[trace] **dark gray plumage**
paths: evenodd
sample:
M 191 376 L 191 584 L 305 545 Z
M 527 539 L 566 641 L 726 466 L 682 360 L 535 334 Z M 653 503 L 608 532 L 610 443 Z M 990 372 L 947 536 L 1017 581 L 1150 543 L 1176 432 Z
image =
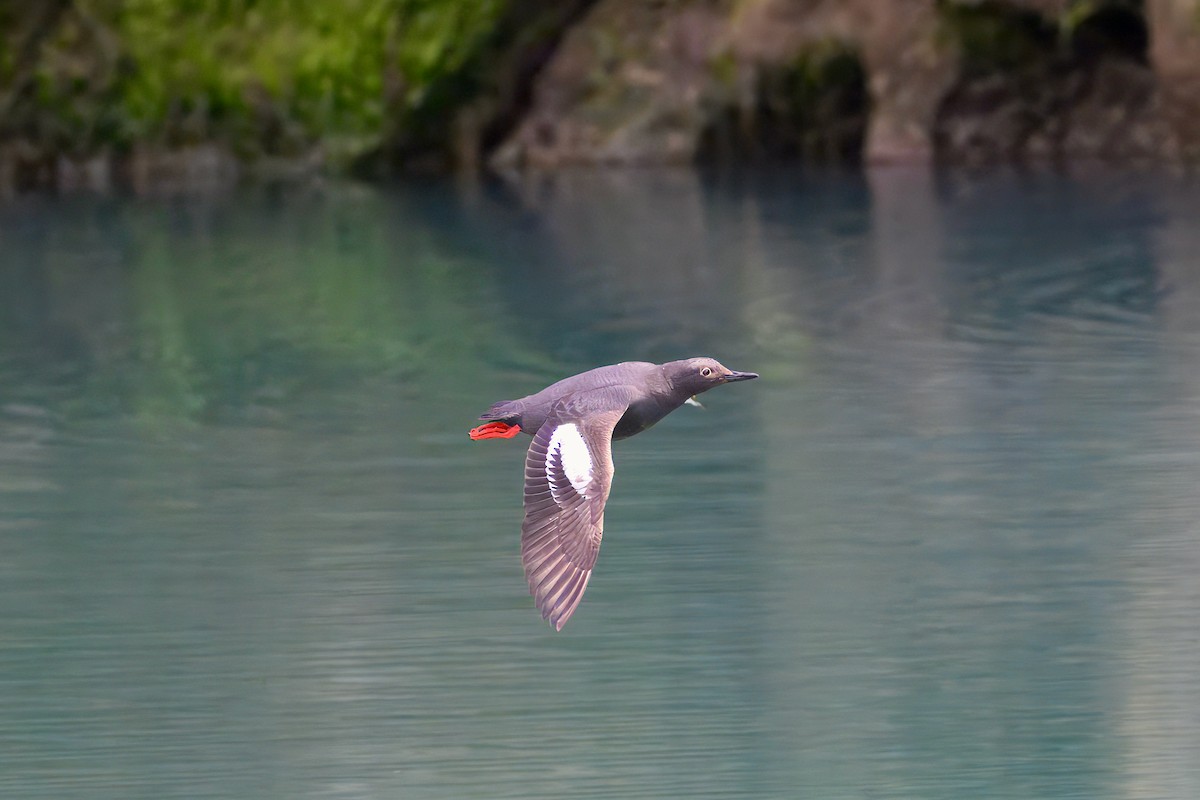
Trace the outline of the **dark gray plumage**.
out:
M 525 460 L 524 517 L 522 525 L 522 561 L 531 594 L 543 616 L 559 631 L 577 608 L 595 565 L 603 532 L 603 511 L 610 491 L 613 472 L 610 441 L 628 437 L 645 430 L 696 395 L 720 384 L 759 377 L 755 373 L 733 372 L 711 358 L 694 358 L 657 365 L 645 362 L 630 362 L 594 369 L 557 382 L 539 392 L 517 400 L 496 403 L 479 417 L 490 422 L 471 430 L 471 438 L 510 438 L 521 430 L 534 436 Z

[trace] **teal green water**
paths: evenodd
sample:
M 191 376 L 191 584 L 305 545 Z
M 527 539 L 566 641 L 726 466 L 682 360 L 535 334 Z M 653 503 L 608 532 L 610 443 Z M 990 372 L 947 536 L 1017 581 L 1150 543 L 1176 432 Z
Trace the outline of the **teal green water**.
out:
M 23 199 L 0 206 L 0 796 L 7 798 L 1197 798 L 1200 783 L 1200 187 L 1157 176 L 1000 176 L 966 179 L 887 169 L 861 177 L 784 173 L 725 181 L 684 172 L 578 173 L 512 186 L 317 187 L 189 198 Z M 762 374 L 762 380 L 720 389 L 615 449 L 616 474 L 601 557 L 582 606 L 560 635 L 543 624 L 527 596 L 518 556 L 523 440 L 469 442 L 465 433 L 486 406 L 598 364 L 699 355 Z

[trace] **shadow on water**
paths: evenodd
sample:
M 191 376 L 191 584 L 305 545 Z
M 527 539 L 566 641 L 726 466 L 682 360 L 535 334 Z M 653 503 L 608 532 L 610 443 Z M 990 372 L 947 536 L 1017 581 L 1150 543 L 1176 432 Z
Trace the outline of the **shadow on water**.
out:
M 513 184 L 253 190 L 207 199 L 34 199 L 0 209 L 0 658 L 0 795 L 18 797 L 920 797 L 1194 797 L 1200 790 L 1196 613 L 1200 285 L 1195 268 L 1197 187 L 1154 176 L 933 175 L 897 169 L 858 174 L 785 171 L 733 178 L 680 171 L 568 172 Z M 618 447 L 604 552 L 579 612 L 560 636 L 545 630 L 525 594 L 518 557 L 521 445 L 467 442 L 463 434 L 481 408 L 597 363 L 706 353 L 764 380 L 721 390 Z

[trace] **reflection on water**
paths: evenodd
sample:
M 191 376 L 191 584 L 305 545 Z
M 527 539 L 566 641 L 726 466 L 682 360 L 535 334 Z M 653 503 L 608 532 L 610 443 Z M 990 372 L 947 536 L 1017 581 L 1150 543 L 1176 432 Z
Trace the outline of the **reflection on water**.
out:
M 790 173 L 727 181 L 681 172 L 570 174 L 517 186 L 342 188 L 170 200 L 40 199 L 0 208 L 0 792 L 3 797 L 630 797 L 1193 798 L 1200 795 L 1199 588 L 1200 290 L 1197 188 L 1158 178 L 1009 176 L 970 179 L 881 170 L 866 177 Z M 561 635 L 549 631 L 526 596 L 517 553 L 522 441 L 469 443 L 463 434 L 486 405 L 595 364 L 707 353 L 764 378 L 675 414 L 649 433 L 618 445 L 604 551 L 582 607 Z

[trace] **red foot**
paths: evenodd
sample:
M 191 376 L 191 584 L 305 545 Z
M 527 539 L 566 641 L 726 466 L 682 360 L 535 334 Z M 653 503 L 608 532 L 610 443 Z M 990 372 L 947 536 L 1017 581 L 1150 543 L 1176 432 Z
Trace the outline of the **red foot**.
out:
M 477 440 L 495 438 L 511 439 L 521 431 L 520 425 L 509 425 L 503 422 L 495 421 L 474 428 L 469 431 L 469 435 L 472 440 Z

